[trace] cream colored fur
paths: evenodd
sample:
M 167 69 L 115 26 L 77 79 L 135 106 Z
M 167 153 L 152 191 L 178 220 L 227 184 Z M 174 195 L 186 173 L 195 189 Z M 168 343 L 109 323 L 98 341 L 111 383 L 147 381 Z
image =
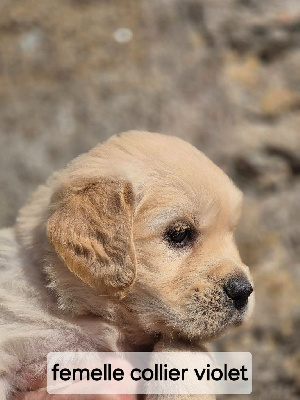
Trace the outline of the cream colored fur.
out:
M 15 227 L 0 231 L 0 399 L 5 400 L 16 390 L 26 390 L 45 374 L 46 356 L 49 351 L 110 351 L 123 350 L 140 351 L 158 348 L 175 350 L 182 348 L 199 348 L 231 327 L 240 324 L 248 317 L 253 306 L 253 294 L 246 310 L 242 312 L 233 309 L 222 288 L 227 277 L 241 274 L 251 280 L 248 269 L 241 261 L 232 236 L 240 215 L 242 195 L 227 176 L 203 154 L 189 144 L 177 138 L 143 132 L 127 132 L 114 137 L 71 162 L 67 168 L 53 175 L 44 186 L 40 186 L 27 205 L 21 210 Z M 166 240 L 166 232 L 173 224 L 189 224 L 195 228 L 196 234 L 191 245 L 180 249 L 172 247 Z

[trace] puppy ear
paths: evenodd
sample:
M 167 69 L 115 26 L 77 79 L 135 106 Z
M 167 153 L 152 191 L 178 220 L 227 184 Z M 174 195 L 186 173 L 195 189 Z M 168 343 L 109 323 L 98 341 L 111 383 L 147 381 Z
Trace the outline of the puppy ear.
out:
M 94 288 L 116 292 L 128 288 L 134 281 L 136 273 L 136 264 L 132 233 L 133 208 L 134 198 L 132 186 L 129 182 L 105 179 L 96 182 L 84 180 L 71 187 L 62 190 L 52 199 L 54 212 L 47 221 L 47 235 L 50 242 L 71 271 L 86 283 Z

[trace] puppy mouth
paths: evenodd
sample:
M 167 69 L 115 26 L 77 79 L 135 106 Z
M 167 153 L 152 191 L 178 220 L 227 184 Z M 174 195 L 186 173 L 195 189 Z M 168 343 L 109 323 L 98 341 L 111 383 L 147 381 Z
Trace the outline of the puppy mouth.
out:
M 186 340 L 193 341 L 195 340 L 204 342 L 213 340 L 220 336 L 229 328 L 241 325 L 247 318 L 249 314 L 249 308 L 248 299 L 252 291 L 252 287 L 248 287 L 248 293 L 245 288 L 238 293 L 234 289 L 234 285 L 227 280 L 226 285 L 222 282 L 210 282 L 203 291 L 197 287 L 189 290 L 179 308 L 177 303 L 165 301 L 149 293 L 147 305 L 139 303 L 140 297 L 135 298 L 131 304 L 134 304 L 133 308 L 137 311 L 143 309 L 141 316 L 142 321 L 148 320 L 147 331 L 156 334 L 162 334 L 170 338 L 179 337 Z M 135 308 L 139 305 L 138 309 Z
M 177 317 L 176 331 L 183 337 L 205 341 L 213 340 L 218 337 L 229 328 L 241 325 L 247 317 L 248 313 L 248 299 L 252 291 L 252 287 L 236 296 L 229 289 L 225 290 L 223 286 L 217 286 L 206 292 L 202 293 L 195 291 L 186 303 L 181 313 Z

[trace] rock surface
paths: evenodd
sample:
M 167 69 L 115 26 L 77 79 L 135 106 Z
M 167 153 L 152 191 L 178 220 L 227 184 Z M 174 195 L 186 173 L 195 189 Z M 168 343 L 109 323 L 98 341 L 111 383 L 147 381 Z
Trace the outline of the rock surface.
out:
M 237 236 L 243 259 L 251 267 L 256 287 L 256 312 L 251 324 L 231 333 L 215 344 L 217 350 L 252 351 L 254 367 L 253 393 L 246 398 L 255 400 L 295 400 L 300 394 L 299 365 L 300 361 L 299 342 L 300 318 L 299 300 L 300 250 L 300 7 L 299 0 L 271 1 L 247 0 L 161 0 L 141 1 L 53 0 L 0 0 L 0 188 L 0 226 L 12 225 L 19 208 L 37 185 L 75 156 L 115 133 L 130 129 L 156 131 L 180 136 L 196 145 L 226 171 L 245 193 L 244 215 Z M 219 396 L 219 398 L 236 399 L 241 396 Z

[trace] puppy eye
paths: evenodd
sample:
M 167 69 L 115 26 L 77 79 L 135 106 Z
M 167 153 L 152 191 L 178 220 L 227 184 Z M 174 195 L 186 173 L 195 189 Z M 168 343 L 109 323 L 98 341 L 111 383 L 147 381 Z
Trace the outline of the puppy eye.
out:
M 189 224 L 183 223 L 177 223 L 171 227 L 165 232 L 164 237 L 165 239 L 172 247 L 181 248 L 191 245 L 195 238 L 196 234 L 195 229 L 191 226 Z

